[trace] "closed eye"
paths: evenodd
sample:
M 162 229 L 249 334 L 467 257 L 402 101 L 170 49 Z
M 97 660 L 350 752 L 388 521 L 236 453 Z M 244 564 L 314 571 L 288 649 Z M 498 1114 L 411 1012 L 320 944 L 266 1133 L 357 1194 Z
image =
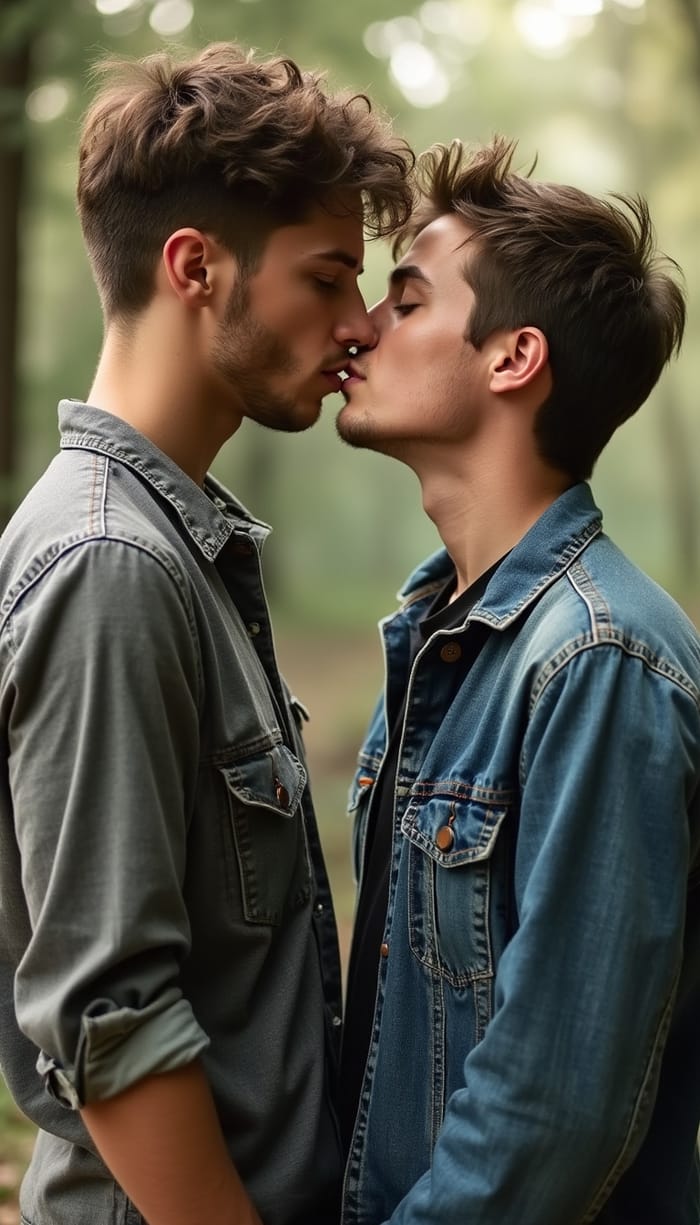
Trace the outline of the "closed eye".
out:
M 400 316 L 404 316 L 409 314 L 418 307 L 421 303 L 398 303 L 393 306 L 393 311 Z

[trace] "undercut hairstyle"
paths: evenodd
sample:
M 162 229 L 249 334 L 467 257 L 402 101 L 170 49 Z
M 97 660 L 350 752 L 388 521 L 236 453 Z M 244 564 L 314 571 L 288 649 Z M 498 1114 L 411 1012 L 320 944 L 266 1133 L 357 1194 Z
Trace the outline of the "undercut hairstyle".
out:
M 636 412 L 649 395 L 666 363 L 681 348 L 686 312 L 681 270 L 675 261 L 658 252 L 647 203 L 639 196 L 616 195 L 600 200 L 575 187 L 536 181 L 530 177 L 534 166 L 522 176 L 511 169 L 516 143 L 500 137 L 468 154 L 461 142 L 434 146 L 418 160 L 418 202 L 410 221 L 395 240 L 395 253 L 403 249 L 421 230 L 442 215 L 457 214 L 474 233 L 464 247 L 464 275 L 476 298 L 465 336 L 478 350 L 495 330 L 512 330 L 529 325 L 539 328 L 547 337 L 553 388 L 534 420 L 538 452 L 549 464 L 579 480 L 588 478 L 600 453 L 617 427 Z
M 103 85 L 85 116 L 80 144 L 77 201 L 84 237 L 106 318 L 134 316 L 148 304 L 153 293 L 155 268 L 165 240 L 176 230 L 187 225 L 211 234 L 250 271 L 260 257 L 272 229 L 302 222 L 315 205 L 340 210 L 343 198 L 356 196 L 368 236 L 389 236 L 408 221 L 412 201 L 411 180 L 414 158 L 407 144 L 393 136 L 389 123 L 364 94 L 328 93 L 322 74 L 302 71 L 291 59 L 276 56 L 260 62 L 234 43 L 218 43 L 181 62 L 162 52 L 138 61 L 105 61 L 93 70 Z

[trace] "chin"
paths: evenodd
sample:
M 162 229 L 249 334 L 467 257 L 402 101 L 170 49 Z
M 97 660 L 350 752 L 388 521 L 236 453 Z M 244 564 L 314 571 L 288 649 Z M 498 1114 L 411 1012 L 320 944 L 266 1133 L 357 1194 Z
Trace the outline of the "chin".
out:
M 321 400 L 304 402 L 290 400 L 286 402 L 278 401 L 271 404 L 267 403 L 263 411 L 253 416 L 259 424 L 276 431 L 292 433 L 301 432 L 311 427 L 317 422 L 321 412 Z
M 279 432 L 290 433 L 300 433 L 305 431 L 313 426 L 317 422 L 319 414 L 318 413 L 313 416 L 307 416 L 303 418 L 293 417 L 278 418 L 277 420 L 265 423 L 271 428 Z
M 376 431 L 371 422 L 358 418 L 344 417 L 342 409 L 336 420 L 336 429 L 340 439 L 352 447 L 384 451 L 383 441 Z

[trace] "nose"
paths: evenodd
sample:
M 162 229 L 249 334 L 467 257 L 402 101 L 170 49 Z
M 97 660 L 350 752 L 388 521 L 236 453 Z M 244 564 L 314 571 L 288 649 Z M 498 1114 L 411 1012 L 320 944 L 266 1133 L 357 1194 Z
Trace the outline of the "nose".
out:
M 356 347 L 361 348 L 371 348 L 376 344 L 378 337 L 378 332 L 361 296 L 351 312 L 346 312 L 342 319 L 338 321 L 334 330 L 334 339 L 344 348 Z

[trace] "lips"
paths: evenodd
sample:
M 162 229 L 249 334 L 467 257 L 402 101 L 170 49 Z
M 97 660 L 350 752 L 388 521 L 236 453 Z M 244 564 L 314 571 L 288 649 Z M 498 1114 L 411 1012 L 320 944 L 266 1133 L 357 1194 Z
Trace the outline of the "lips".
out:
M 343 385 L 343 381 L 338 373 L 325 370 L 321 372 L 323 377 L 328 382 L 329 391 L 335 392 L 340 391 Z
M 346 376 L 342 384 L 342 389 L 345 394 L 349 393 L 351 388 L 366 380 L 366 375 L 352 362 L 347 362 L 344 368 L 344 371 Z
M 320 373 L 327 382 L 330 392 L 347 391 L 351 385 L 365 380 L 365 376 L 354 363 L 346 359 L 342 362 L 324 369 Z
M 329 390 L 336 392 L 342 389 L 344 379 L 340 377 L 346 368 L 346 359 L 325 368 L 320 372 L 329 385 Z

